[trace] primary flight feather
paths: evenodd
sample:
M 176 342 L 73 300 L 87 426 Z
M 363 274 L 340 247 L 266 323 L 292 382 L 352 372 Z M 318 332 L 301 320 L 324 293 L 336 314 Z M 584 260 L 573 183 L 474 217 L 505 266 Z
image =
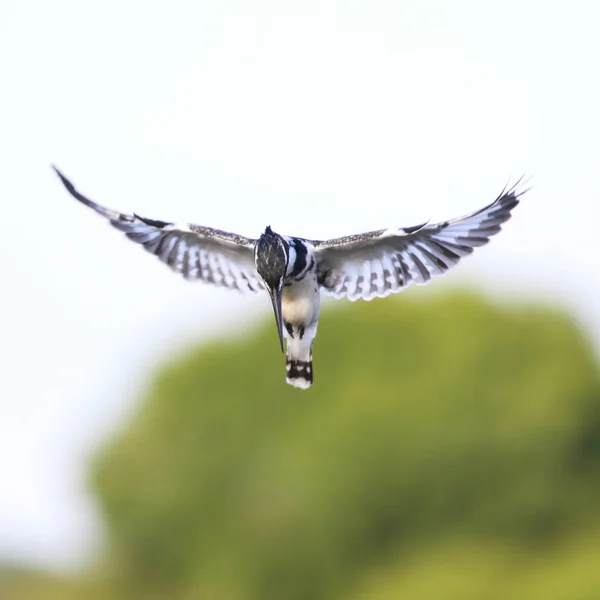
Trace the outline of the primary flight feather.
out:
M 279 235 L 268 226 L 257 240 L 207 227 L 190 224 L 180 225 L 123 213 L 103 207 L 78 192 L 73 185 L 57 168 L 53 167 L 67 190 L 78 200 L 104 217 L 116 228 L 186 278 L 245 292 L 266 291 L 271 298 L 281 349 L 286 338 L 286 382 L 300 388 L 308 388 L 313 382 L 312 345 L 317 331 L 321 291 L 339 298 L 370 300 L 401 291 L 412 283 L 425 284 L 434 276 L 443 274 L 479 246 L 486 244 L 490 237 L 498 233 L 526 191 L 517 184 L 501 193 L 491 204 L 469 215 L 436 224 L 423 224 L 415 227 L 385 229 L 323 241 Z

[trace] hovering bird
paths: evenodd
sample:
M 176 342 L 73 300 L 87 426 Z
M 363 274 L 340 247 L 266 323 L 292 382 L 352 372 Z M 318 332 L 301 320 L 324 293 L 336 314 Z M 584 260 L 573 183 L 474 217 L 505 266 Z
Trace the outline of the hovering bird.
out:
M 287 341 L 286 364 L 286 382 L 303 390 L 313 384 L 312 347 L 317 331 L 321 291 L 339 298 L 370 300 L 401 291 L 413 283 L 425 284 L 434 276 L 443 274 L 476 247 L 486 244 L 490 237 L 498 233 L 527 189 L 520 189 L 520 181 L 511 188 L 503 190 L 496 200 L 481 210 L 462 217 L 436 224 L 423 224 L 405 228 L 390 228 L 323 241 L 280 235 L 268 226 L 257 240 L 211 228 L 190 224 L 176 224 L 123 213 L 103 207 L 78 192 L 73 185 L 57 168 L 53 167 L 66 188 L 75 198 L 107 219 L 113 226 L 189 280 L 198 280 L 243 292 L 267 292 L 271 301 L 282 351 L 284 337 Z

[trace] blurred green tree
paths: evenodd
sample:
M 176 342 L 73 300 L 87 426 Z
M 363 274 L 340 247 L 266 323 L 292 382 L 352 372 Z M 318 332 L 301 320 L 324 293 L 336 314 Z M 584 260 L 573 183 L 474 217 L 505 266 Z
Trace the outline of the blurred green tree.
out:
M 5 566 L 0 568 L 0 599 L 5 600 L 80 600 L 84 598 L 88 600 L 98 600 L 105 599 L 112 590 L 104 589 L 99 585 L 92 585 L 82 577 L 78 580 L 71 578 L 50 573 L 40 572 L 28 569 Z
M 600 597 L 600 544 L 591 532 L 600 532 L 600 386 L 594 354 L 580 332 L 564 313 L 538 305 L 499 307 L 468 294 L 416 295 L 325 309 L 315 347 L 315 384 L 307 393 L 284 385 L 284 365 L 270 320 L 248 337 L 212 342 L 164 368 L 127 426 L 104 448 L 95 461 L 93 481 L 108 528 L 107 547 L 101 574 L 110 574 L 115 597 L 220 600 L 284 600 L 430 598 L 564 598 L 586 600 Z

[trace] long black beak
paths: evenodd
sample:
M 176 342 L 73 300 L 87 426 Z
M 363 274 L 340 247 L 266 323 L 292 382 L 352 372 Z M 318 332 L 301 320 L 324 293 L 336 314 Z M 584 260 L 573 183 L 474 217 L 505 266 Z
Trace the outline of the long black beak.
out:
M 269 292 L 271 299 L 276 322 L 277 326 L 278 334 L 282 352 L 284 351 L 283 338 L 282 308 L 282 303 L 281 290 L 274 289 L 270 289 Z

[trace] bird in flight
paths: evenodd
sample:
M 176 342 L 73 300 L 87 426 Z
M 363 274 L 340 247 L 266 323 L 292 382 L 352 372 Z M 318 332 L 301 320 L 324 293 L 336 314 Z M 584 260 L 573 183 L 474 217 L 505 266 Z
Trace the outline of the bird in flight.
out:
M 395 227 L 323 241 L 280 235 L 269 227 L 256 239 L 194 224 L 177 224 L 123 213 L 101 206 L 77 191 L 74 186 L 57 168 L 52 167 L 72 196 L 107 219 L 112 225 L 188 280 L 196 280 L 244 292 L 267 292 L 271 301 L 282 351 L 286 340 L 286 382 L 296 387 L 306 389 L 313 383 L 312 346 L 317 332 L 321 292 L 340 298 L 369 300 L 401 291 L 413 283 L 425 284 L 434 276 L 441 275 L 498 233 L 525 192 L 519 182 L 509 189 L 505 189 L 490 205 L 468 215 L 436 224 L 426 223 L 411 227 Z

